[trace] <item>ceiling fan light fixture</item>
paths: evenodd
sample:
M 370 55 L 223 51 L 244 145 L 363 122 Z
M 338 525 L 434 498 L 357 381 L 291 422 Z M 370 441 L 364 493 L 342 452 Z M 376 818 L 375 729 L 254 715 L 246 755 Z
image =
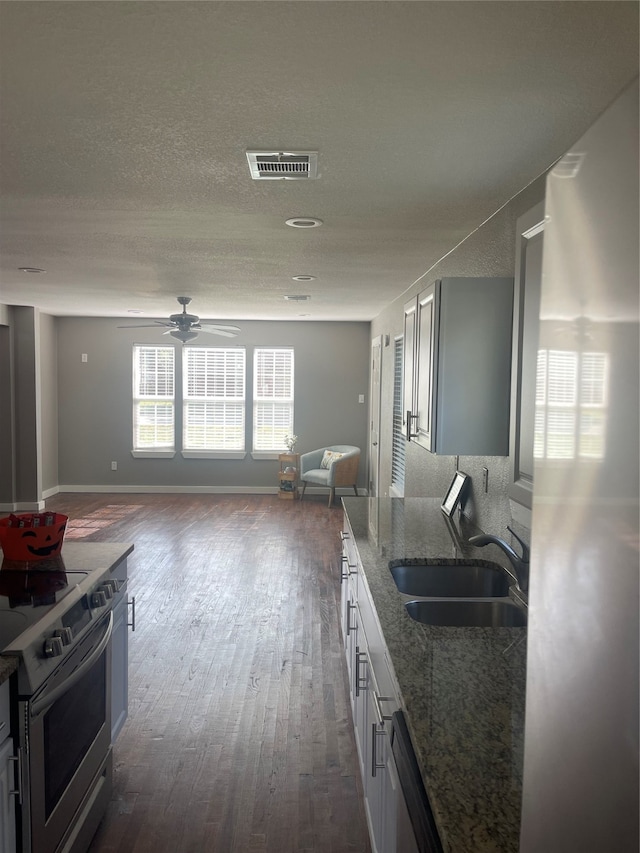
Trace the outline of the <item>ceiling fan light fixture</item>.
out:
M 196 332 L 178 329 L 174 329 L 169 332 L 171 336 L 183 342 L 183 344 L 198 337 L 198 333 Z

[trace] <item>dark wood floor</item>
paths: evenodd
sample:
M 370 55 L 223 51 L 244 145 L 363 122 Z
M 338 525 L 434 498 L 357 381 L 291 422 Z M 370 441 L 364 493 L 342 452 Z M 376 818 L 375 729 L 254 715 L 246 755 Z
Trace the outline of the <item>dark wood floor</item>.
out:
M 93 842 L 90 853 L 245 853 L 367 853 L 369 849 L 352 728 L 338 618 L 341 510 L 327 508 L 325 497 L 288 502 L 274 496 L 96 495 L 60 495 L 46 503 L 47 507 L 70 515 L 68 541 L 115 541 L 136 543 L 129 570 L 129 594 L 136 597 L 136 632 L 130 635 L 130 716 L 115 746 L 114 792 L 110 808 Z

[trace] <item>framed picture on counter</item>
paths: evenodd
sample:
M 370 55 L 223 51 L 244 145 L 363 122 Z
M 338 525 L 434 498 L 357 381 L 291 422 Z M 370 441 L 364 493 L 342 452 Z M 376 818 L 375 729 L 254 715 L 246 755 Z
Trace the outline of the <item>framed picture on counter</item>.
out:
M 466 474 L 460 471 L 456 471 L 454 477 L 441 506 L 442 511 L 446 516 L 451 517 L 456 508 L 460 503 L 469 478 Z

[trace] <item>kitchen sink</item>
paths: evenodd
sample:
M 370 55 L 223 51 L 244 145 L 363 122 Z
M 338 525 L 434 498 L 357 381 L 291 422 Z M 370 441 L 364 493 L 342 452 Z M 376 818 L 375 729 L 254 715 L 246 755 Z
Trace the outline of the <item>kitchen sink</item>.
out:
M 527 615 L 525 611 L 510 600 L 416 600 L 407 602 L 405 606 L 411 618 L 421 623 L 434 626 L 467 627 L 524 627 L 527 623 Z
M 399 563 L 390 565 L 390 570 L 399 592 L 413 596 L 468 598 L 500 597 L 508 595 L 510 579 L 507 573 L 500 568 L 480 565 L 471 561 L 463 564 Z

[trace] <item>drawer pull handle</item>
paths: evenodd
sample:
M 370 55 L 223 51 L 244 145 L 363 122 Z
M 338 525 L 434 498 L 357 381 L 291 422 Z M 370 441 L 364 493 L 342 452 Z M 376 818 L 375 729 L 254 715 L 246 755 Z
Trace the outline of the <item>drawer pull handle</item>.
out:
M 384 721 L 389 721 L 392 719 L 392 715 L 387 715 L 382 712 L 381 703 L 384 702 L 393 702 L 395 701 L 393 697 L 377 696 L 379 695 L 374 691 L 373 698 L 375 707 L 378 720 L 380 725 L 383 725 Z
M 378 763 L 377 756 L 377 743 L 376 738 L 381 735 L 386 737 L 386 730 L 383 728 L 378 728 L 377 724 L 374 721 L 371 725 L 372 729 L 372 748 L 371 752 L 372 756 L 371 765 L 371 773 L 372 777 L 376 777 L 378 769 L 385 769 L 385 763 Z
M 360 664 L 367 664 L 368 660 L 365 652 L 361 652 L 358 646 L 356 646 L 355 665 L 355 677 L 354 682 L 355 692 L 355 696 L 359 697 L 361 691 L 367 691 L 367 675 L 361 676 L 359 670 Z
M 357 628 L 357 625 L 351 625 L 350 615 L 352 610 L 356 610 L 357 606 L 348 602 L 347 605 L 346 633 L 348 637 L 352 632 L 356 632 Z

